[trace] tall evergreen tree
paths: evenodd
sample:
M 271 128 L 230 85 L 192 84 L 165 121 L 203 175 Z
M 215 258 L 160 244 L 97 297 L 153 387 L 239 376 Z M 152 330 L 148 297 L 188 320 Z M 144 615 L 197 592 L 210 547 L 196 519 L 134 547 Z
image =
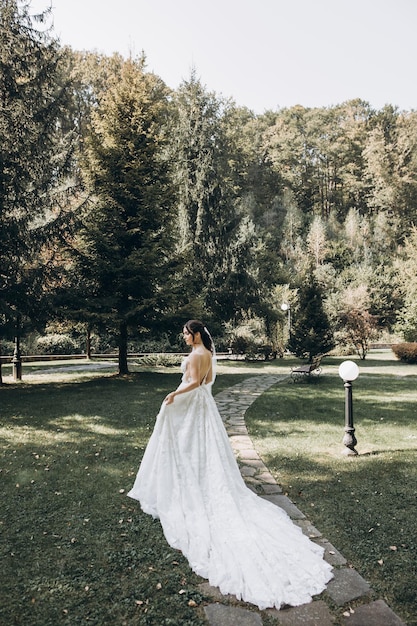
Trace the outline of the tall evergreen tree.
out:
M 319 285 L 314 278 L 313 270 L 301 286 L 298 293 L 298 304 L 293 318 L 290 338 L 289 343 L 289 349 L 297 356 L 303 358 L 308 358 L 310 363 L 314 356 L 327 353 L 334 347 L 333 334 L 326 314 L 323 305 L 323 296 Z
M 405 241 L 399 256 L 396 260 L 395 264 L 399 281 L 403 295 L 403 305 L 398 312 L 397 323 L 397 331 L 403 334 L 405 340 L 412 342 L 417 341 L 417 228 L 414 227 Z
M 0 319 L 3 335 L 18 334 L 21 321 L 28 317 L 39 317 L 43 290 L 43 274 L 45 269 L 39 257 L 40 248 L 59 219 L 56 201 L 61 178 L 68 170 L 71 159 L 71 140 L 66 137 L 61 124 L 62 112 L 68 97 L 67 84 L 62 80 L 61 63 L 62 59 L 58 45 L 48 30 L 35 23 L 45 21 L 45 13 L 35 18 L 30 15 L 29 6 L 16 0 L 0 0 L 0 267 Z
M 168 297 L 168 282 L 171 277 L 172 250 L 170 228 L 174 197 L 166 158 L 168 103 L 168 90 L 162 81 L 154 75 L 145 72 L 144 59 L 130 59 L 124 63 L 119 81 L 109 87 L 93 116 L 91 134 L 87 143 L 85 166 L 85 175 L 92 198 L 83 218 L 83 225 L 77 243 L 77 262 L 87 287 L 85 308 L 89 315 L 96 314 L 116 336 L 119 350 L 119 374 L 128 373 L 127 350 L 129 328 L 149 327 L 166 305 Z
M 204 88 L 193 72 L 189 81 L 182 84 L 177 93 L 177 118 L 174 147 L 176 159 L 176 181 L 178 186 L 180 245 L 187 264 L 184 281 L 190 302 L 200 301 L 205 317 L 210 313 L 225 321 L 234 317 L 237 311 L 249 308 L 251 296 L 256 290 L 250 267 L 253 248 L 253 228 L 241 205 L 241 180 L 242 174 L 240 152 L 230 132 L 228 105 Z

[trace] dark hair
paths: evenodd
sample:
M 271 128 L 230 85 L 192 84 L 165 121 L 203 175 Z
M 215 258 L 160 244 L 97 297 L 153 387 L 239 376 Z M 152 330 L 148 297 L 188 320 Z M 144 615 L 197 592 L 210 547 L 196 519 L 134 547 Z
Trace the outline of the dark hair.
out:
M 185 327 L 187 329 L 194 339 L 195 333 L 199 332 L 201 336 L 202 341 L 205 347 L 213 354 L 213 343 L 210 335 L 208 331 L 202 322 L 198 320 L 190 320 L 186 322 Z

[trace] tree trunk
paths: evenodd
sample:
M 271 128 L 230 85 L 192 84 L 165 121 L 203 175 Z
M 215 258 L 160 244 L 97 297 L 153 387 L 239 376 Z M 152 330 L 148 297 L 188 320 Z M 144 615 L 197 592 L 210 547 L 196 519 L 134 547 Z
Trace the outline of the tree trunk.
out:
M 87 327 L 86 336 L 86 357 L 88 360 L 91 359 L 91 330 L 89 326 Z
M 2 379 L 2 369 L 1 352 L 1 342 L 0 344 L 0 384 L 1 386 L 3 382 Z
M 119 345 L 118 361 L 119 369 L 119 375 L 124 375 L 129 374 L 127 356 L 127 326 L 126 322 L 120 322 Z

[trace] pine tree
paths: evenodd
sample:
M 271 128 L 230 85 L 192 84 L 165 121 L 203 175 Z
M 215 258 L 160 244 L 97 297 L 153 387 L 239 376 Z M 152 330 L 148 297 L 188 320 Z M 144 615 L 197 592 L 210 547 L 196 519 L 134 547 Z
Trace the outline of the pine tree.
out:
M 46 28 L 36 26 L 36 19 L 30 15 L 28 5 L 17 0 L 0 0 L 0 267 L 0 312 L 1 334 L 10 337 L 20 333 L 19 327 L 26 318 L 39 318 L 42 313 L 43 279 L 44 267 L 38 254 L 58 215 L 54 213 L 56 191 L 71 159 L 71 140 L 64 135 L 60 121 L 67 97 L 67 86 L 62 79 L 60 49 Z M 38 23 L 45 20 L 46 14 L 37 15 Z
M 209 314 L 223 321 L 233 319 L 240 311 L 249 309 L 256 296 L 258 287 L 252 273 L 255 238 L 253 224 L 242 208 L 241 199 L 241 179 L 245 175 L 240 167 L 241 157 L 240 150 L 230 131 L 234 121 L 230 117 L 231 108 L 214 94 L 207 92 L 193 72 L 189 81 L 181 85 L 176 96 L 177 114 L 174 148 L 176 157 L 175 175 L 178 188 L 179 210 L 180 249 L 185 261 L 184 283 L 191 306 L 200 301 L 205 320 Z
M 334 347 L 333 334 L 326 314 L 323 307 L 323 299 L 320 287 L 314 278 L 313 272 L 311 272 L 306 281 L 299 289 L 298 306 L 292 321 L 291 336 L 289 342 L 289 348 L 297 357 L 306 358 L 311 362 L 314 356 L 325 354 Z
M 128 374 L 127 353 L 128 332 L 131 327 L 149 327 L 157 316 L 162 314 L 169 295 L 168 282 L 171 276 L 172 252 L 170 229 L 174 197 L 170 181 L 168 164 L 165 157 L 167 138 L 165 131 L 168 113 L 168 90 L 159 78 L 144 71 L 144 59 L 137 60 L 129 59 L 123 66 L 119 82 L 109 88 L 93 116 L 91 135 L 87 142 L 84 170 L 91 198 L 83 218 L 83 225 L 77 243 L 77 263 L 81 276 L 87 287 L 85 303 L 86 316 L 96 315 L 116 335 L 119 352 L 119 374 Z

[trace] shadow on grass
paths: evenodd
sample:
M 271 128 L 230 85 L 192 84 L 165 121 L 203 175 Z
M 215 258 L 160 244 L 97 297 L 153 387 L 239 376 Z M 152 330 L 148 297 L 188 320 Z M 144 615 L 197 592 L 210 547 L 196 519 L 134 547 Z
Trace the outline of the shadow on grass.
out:
M 323 376 L 317 384 L 291 384 L 284 380 L 265 392 L 249 409 L 246 415 L 249 422 L 256 421 L 256 429 L 261 434 L 268 436 L 268 429 L 283 423 L 300 422 L 312 422 L 312 428 L 339 426 L 344 424 L 345 392 L 343 382 L 337 376 Z M 353 382 L 352 395 L 354 420 L 358 423 L 393 423 L 412 428 L 416 426 L 415 412 L 416 382 L 415 377 L 404 377 L 398 378 L 381 375 L 368 375 Z
M 1 428 L 2 446 L 0 464 L 3 498 L 0 516 L 1 599 L 0 606 L 0 623 L 51 626 L 64 623 L 163 625 L 175 614 L 182 624 L 201 624 L 197 583 L 200 579 L 191 572 L 184 557 L 166 544 L 159 522 L 141 512 L 139 504 L 125 496 L 132 485 L 161 401 L 166 393 L 178 382 L 178 375 L 142 373 L 125 378 L 107 377 L 74 383 L 61 383 L 8 385 L 1 389 Z M 196 599 L 196 608 L 188 606 L 189 599 Z
M 179 383 L 178 373 L 155 374 L 146 372 L 125 378 L 105 377 L 81 382 L 6 386 L 1 389 L 1 434 L 4 439 L 1 461 L 3 504 L 0 514 L 2 558 L 0 623 L 52 626 L 62 623 L 121 624 L 165 626 L 173 615 L 182 626 L 204 624 L 201 607 L 190 608 L 189 600 L 202 603 L 196 586 L 201 580 L 193 574 L 180 554 L 167 546 L 159 522 L 142 513 L 138 504 L 125 496 L 134 479 L 163 396 Z M 253 404 L 255 426 L 262 429 L 260 439 L 278 438 L 282 446 L 261 455 L 295 503 L 365 576 L 369 575 L 373 585 L 397 611 L 400 605 L 405 616 L 416 608 L 408 582 L 415 579 L 415 465 L 413 452 L 392 450 L 350 460 L 320 455 L 302 445 L 298 450 L 287 445 L 314 432 L 322 439 L 321 426 L 338 442 L 342 437 L 344 404 L 343 385 L 338 377 L 324 376 L 318 385 L 276 385 Z M 365 413 L 370 427 L 379 428 L 382 402 L 373 413 L 374 397 L 400 387 L 380 385 L 379 392 L 367 375 L 354 387 L 355 417 Z M 409 389 L 404 386 L 404 412 L 398 431 L 414 423 L 406 410 L 415 408 L 408 399 Z M 214 393 L 249 376 L 245 375 L 221 375 Z
M 166 393 L 174 384 L 174 377 L 169 375 L 148 374 L 144 373 L 122 378 L 116 376 L 71 383 L 55 383 L 6 386 L 0 392 L 2 407 L 0 416 L 4 426 L 24 425 L 28 427 L 55 431 L 59 424 L 70 423 L 74 430 L 83 433 L 91 421 L 99 421 L 112 429 L 111 435 L 118 430 L 123 431 L 136 426 L 147 425 L 153 421 L 159 409 L 160 402 Z

